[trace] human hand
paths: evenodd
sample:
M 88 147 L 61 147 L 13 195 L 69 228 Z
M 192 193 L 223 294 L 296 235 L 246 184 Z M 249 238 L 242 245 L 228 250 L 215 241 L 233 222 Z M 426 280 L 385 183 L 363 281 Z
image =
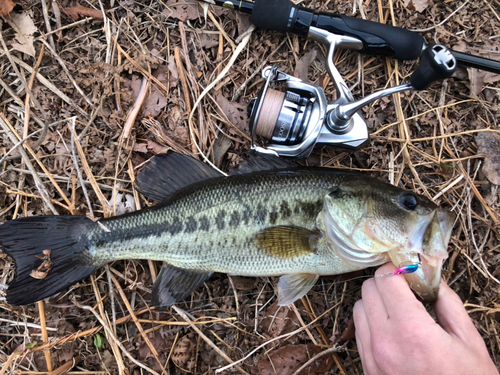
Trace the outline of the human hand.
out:
M 458 295 L 442 280 L 434 308 L 439 324 L 430 316 L 423 305 L 417 300 L 402 275 L 392 277 L 375 277 L 364 282 L 362 288 L 362 299 L 356 302 L 353 313 L 356 330 L 356 340 L 365 375 L 383 375 L 387 374 L 410 375 L 446 374 L 455 375 L 499 375 L 490 357 L 485 344 L 468 315 Z M 393 272 L 397 269 L 390 263 L 378 268 L 376 275 Z

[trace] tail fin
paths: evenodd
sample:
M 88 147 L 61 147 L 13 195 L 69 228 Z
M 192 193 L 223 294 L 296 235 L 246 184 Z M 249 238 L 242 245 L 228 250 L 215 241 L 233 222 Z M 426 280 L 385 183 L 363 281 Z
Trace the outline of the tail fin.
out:
M 85 234 L 96 224 L 87 218 L 78 216 L 40 216 L 17 219 L 7 222 L 0 226 L 0 249 L 10 256 L 14 260 L 16 267 L 16 274 L 14 280 L 9 286 L 7 292 L 7 302 L 12 305 L 26 305 L 48 297 L 65 289 L 93 273 L 98 267 L 92 264 L 91 260 L 86 250 L 87 240 Z

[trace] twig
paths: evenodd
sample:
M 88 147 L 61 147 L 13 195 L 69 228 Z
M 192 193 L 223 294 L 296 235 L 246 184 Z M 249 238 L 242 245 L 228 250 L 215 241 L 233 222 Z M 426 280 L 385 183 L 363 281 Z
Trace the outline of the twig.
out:
M 5 43 L 1 30 L 3 23 L 0 19 L 0 42 L 9 61 L 16 74 L 23 86 L 26 92 L 30 95 L 31 99 L 44 118 L 44 122 L 49 117 L 39 102 L 33 94 L 27 83 L 23 74 L 22 75 L 13 60 L 8 48 Z
M 144 331 L 144 330 L 133 310 L 131 305 L 117 280 L 110 274 L 111 279 L 113 283 L 118 291 L 125 305 L 129 312 L 131 317 L 139 331 L 144 341 L 147 345 L 158 363 L 160 367 L 162 367 L 157 350 L 156 349 Z
M 179 47 L 175 47 L 174 50 L 174 56 L 177 69 L 181 83 L 185 102 L 186 108 L 186 112 L 190 112 L 191 111 L 191 107 L 189 95 L 189 92 L 185 75 L 181 60 L 179 51 L 180 51 Z M 187 57 L 186 60 L 188 59 Z
M 0 165 L 5 161 L 9 159 L 8 156 L 10 154 L 20 146 L 23 144 L 32 137 L 36 135 L 41 132 L 45 131 L 45 128 L 42 128 L 33 132 L 21 140 L 6 152 L 2 158 L 0 158 Z M 66 121 L 67 120 L 62 120 L 48 125 L 47 128 L 54 126 Z
M 428 28 L 422 29 L 413 29 L 410 31 L 417 32 L 425 32 L 430 31 L 438 27 L 443 25 L 445 23 L 453 16 L 458 12 L 465 6 L 469 3 L 470 0 L 468 0 L 465 2 L 442 21 L 438 24 Z
M 287 333 L 276 337 L 260 345 L 242 358 L 231 364 L 215 370 L 215 373 L 219 373 L 224 371 L 244 361 L 250 357 L 259 350 L 265 346 L 275 341 L 288 338 L 296 334 L 301 332 L 307 328 L 315 323 L 325 315 L 340 305 L 340 303 L 338 303 L 333 306 L 324 312 L 315 319 L 308 324 L 292 332 Z
M 123 362 L 123 359 L 116 341 L 113 336 L 108 335 L 108 330 L 105 330 L 105 334 L 115 358 L 116 362 L 117 362 L 118 372 L 119 375 L 126 375 L 126 368 Z M 107 297 L 102 297 L 98 288 L 95 275 L 91 275 L 91 281 L 92 287 L 97 301 L 97 306 L 99 310 L 99 313 L 105 323 L 106 323 L 104 327 L 109 329 L 107 315 L 104 310 L 102 301 Z M 104 364 L 105 371 L 108 371 L 106 365 Z
M 41 84 L 42 84 L 55 94 L 61 99 L 80 113 L 84 117 L 88 118 L 88 114 L 81 108 L 70 98 L 66 95 L 60 90 L 50 81 L 48 79 L 38 72 L 36 72 L 36 77 Z M 12 59 L 25 70 L 31 73 L 35 70 L 23 61 L 15 56 L 12 56 Z
M 78 354 L 75 358 L 74 356 L 71 361 L 68 361 L 53 371 L 52 371 L 46 375 L 61 375 L 67 373 L 67 371 L 76 366 L 81 360 L 80 356 Z M 88 372 L 81 372 L 82 375 L 84 374 L 88 374 Z
M 259 67 L 255 69 L 253 73 L 249 76 L 247 78 L 244 83 L 240 85 L 240 86 L 235 92 L 232 97 L 231 101 L 237 101 L 239 97 L 250 81 L 252 81 L 254 77 L 258 74 L 262 72 L 262 70 L 267 63 L 268 65 L 268 60 L 285 44 L 287 40 L 284 38 L 281 42 L 269 55 L 259 66 Z
M 48 342 L 48 336 L 46 324 L 46 318 L 45 313 L 44 304 L 43 300 L 37 301 L 39 313 L 40 323 L 42 334 L 42 339 L 44 343 Z M 44 351 L 44 353 L 48 372 L 52 371 L 52 365 L 50 349 L 48 349 Z
M 40 41 L 41 41 L 56 59 L 60 65 L 75 88 L 77 90 L 87 103 L 87 104 L 93 108 L 94 106 L 92 102 L 86 95 L 76 82 L 75 80 L 69 71 L 64 62 L 54 49 L 43 39 L 41 38 L 36 39 Z
M 57 28 L 56 30 L 46 34 L 47 35 L 51 34 L 55 32 L 58 39 L 62 39 L 62 32 L 61 15 L 57 1 L 53 0 L 52 1 L 52 9 L 54 14 L 56 26 Z
M 109 211 L 109 205 L 98 185 L 95 178 L 92 173 L 87 161 L 84 150 L 78 140 L 75 140 L 75 142 L 80 158 L 83 167 L 88 179 L 92 186 L 94 191 L 97 196 L 100 203 L 102 207 L 104 217 L 108 217 Z
M 24 103 L 10 86 L 0 77 L 0 86 L 2 86 L 5 90 L 20 107 L 24 108 Z M 33 114 L 32 117 L 35 121 L 35 122 L 39 124 L 41 128 L 43 128 L 45 124 L 39 117 Z
M 123 146 L 124 141 L 128 139 L 129 137 L 138 114 L 142 106 L 148 92 L 149 88 L 149 81 L 145 76 L 142 81 L 140 90 L 137 98 L 135 102 L 133 107 L 128 116 L 121 135 L 119 143 L 121 148 L 122 144 Z
M 51 34 L 52 30 L 50 23 L 50 19 L 49 17 L 47 5 L 45 0 L 41 0 L 42 10 L 43 15 L 45 22 L 45 24 L 48 35 L 49 42 L 51 46 L 54 51 L 56 50 L 54 42 L 53 37 Z
M 19 150 L 26 165 L 30 171 L 33 177 L 36 186 L 44 202 L 54 215 L 58 215 L 57 211 L 50 201 L 49 195 L 44 185 L 33 166 L 26 152 L 22 146 Z M 4 130 L 9 137 L 11 141 L 15 144 L 18 140 L 14 134 L 12 126 L 5 117 L 3 113 L 0 113 L 0 125 Z
M 78 307 L 84 310 L 86 310 L 92 313 L 116 344 L 121 350 L 129 359 L 131 361 L 138 366 L 151 374 L 161 375 L 155 371 L 144 365 L 140 362 L 135 359 L 126 349 L 108 326 L 92 307 L 86 305 L 82 305 L 78 303 L 74 298 L 73 303 Z
M 197 109 L 203 98 L 227 73 L 234 63 L 239 55 L 241 53 L 248 43 L 252 34 L 250 33 L 245 36 L 232 55 L 230 60 L 226 66 L 220 74 L 216 77 L 214 81 L 209 84 L 203 91 L 198 98 L 193 107 L 189 115 L 188 121 L 190 133 L 191 138 L 197 149 L 207 163 L 216 170 L 223 174 L 225 177 L 227 174 L 223 172 L 208 159 L 203 153 L 198 145 L 194 136 L 193 122 L 193 118 L 194 112 Z
M 298 369 L 291 375 L 298 375 L 306 368 L 320 358 L 324 356 L 332 353 L 336 353 L 346 351 L 346 350 L 345 346 L 338 347 L 336 345 L 332 347 L 321 352 L 316 354 L 316 355 L 311 358 Z
M 84 183 L 82 174 L 78 165 L 78 161 L 76 153 L 75 141 L 76 135 L 75 125 L 76 121 L 76 117 L 69 118 L 71 125 L 71 148 L 73 163 L 75 167 L 80 183 L 83 192 L 87 202 L 88 208 L 90 213 L 94 218 L 94 214 L 90 200 L 86 187 Z
M 171 306 L 181 317 L 183 319 L 189 324 L 192 329 L 196 331 L 201 338 L 210 346 L 222 357 L 231 364 L 221 369 L 216 370 L 216 373 L 220 372 L 227 368 L 234 367 L 243 374 L 250 375 L 240 367 L 236 364 L 242 361 L 241 360 L 234 362 L 220 349 L 205 335 L 201 331 L 189 318 L 184 310 L 181 309 L 175 305 Z

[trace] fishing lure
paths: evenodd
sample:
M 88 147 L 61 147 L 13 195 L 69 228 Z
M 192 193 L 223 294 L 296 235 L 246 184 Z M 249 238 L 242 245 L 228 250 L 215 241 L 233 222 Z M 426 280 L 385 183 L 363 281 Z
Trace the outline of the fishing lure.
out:
M 378 277 L 382 277 L 407 274 L 413 273 L 417 271 L 420 265 L 419 263 L 415 264 L 411 264 L 403 265 L 405 263 L 401 264 L 400 263 L 400 268 L 399 268 L 393 273 L 389 273 L 378 275 L 376 276 Z

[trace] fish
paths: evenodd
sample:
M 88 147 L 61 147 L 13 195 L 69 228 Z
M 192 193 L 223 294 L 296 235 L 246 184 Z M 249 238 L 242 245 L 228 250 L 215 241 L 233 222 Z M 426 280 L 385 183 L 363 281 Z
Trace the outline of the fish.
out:
M 175 153 L 156 156 L 146 165 L 136 179 L 135 188 L 146 197 L 159 203 L 141 210 L 95 221 L 83 216 L 33 216 L 8 221 L 0 226 L 0 249 L 12 258 L 16 268 L 14 280 L 8 287 L 6 299 L 10 305 L 26 305 L 46 298 L 64 290 L 92 274 L 109 262 L 127 259 L 146 259 L 164 262 L 152 289 L 151 304 L 160 310 L 185 299 L 216 272 L 242 276 L 280 276 L 277 286 L 278 304 L 285 307 L 307 294 L 320 276 L 341 274 L 376 266 L 391 261 L 397 266 L 403 264 L 420 264 L 416 273 L 404 275 L 415 292 L 428 302 L 436 299 L 440 281 L 442 264 L 448 255 L 447 251 L 455 216 L 425 197 L 356 172 L 329 168 L 300 166 L 278 157 L 254 154 L 229 176 L 225 176 L 208 165 L 191 157 Z

